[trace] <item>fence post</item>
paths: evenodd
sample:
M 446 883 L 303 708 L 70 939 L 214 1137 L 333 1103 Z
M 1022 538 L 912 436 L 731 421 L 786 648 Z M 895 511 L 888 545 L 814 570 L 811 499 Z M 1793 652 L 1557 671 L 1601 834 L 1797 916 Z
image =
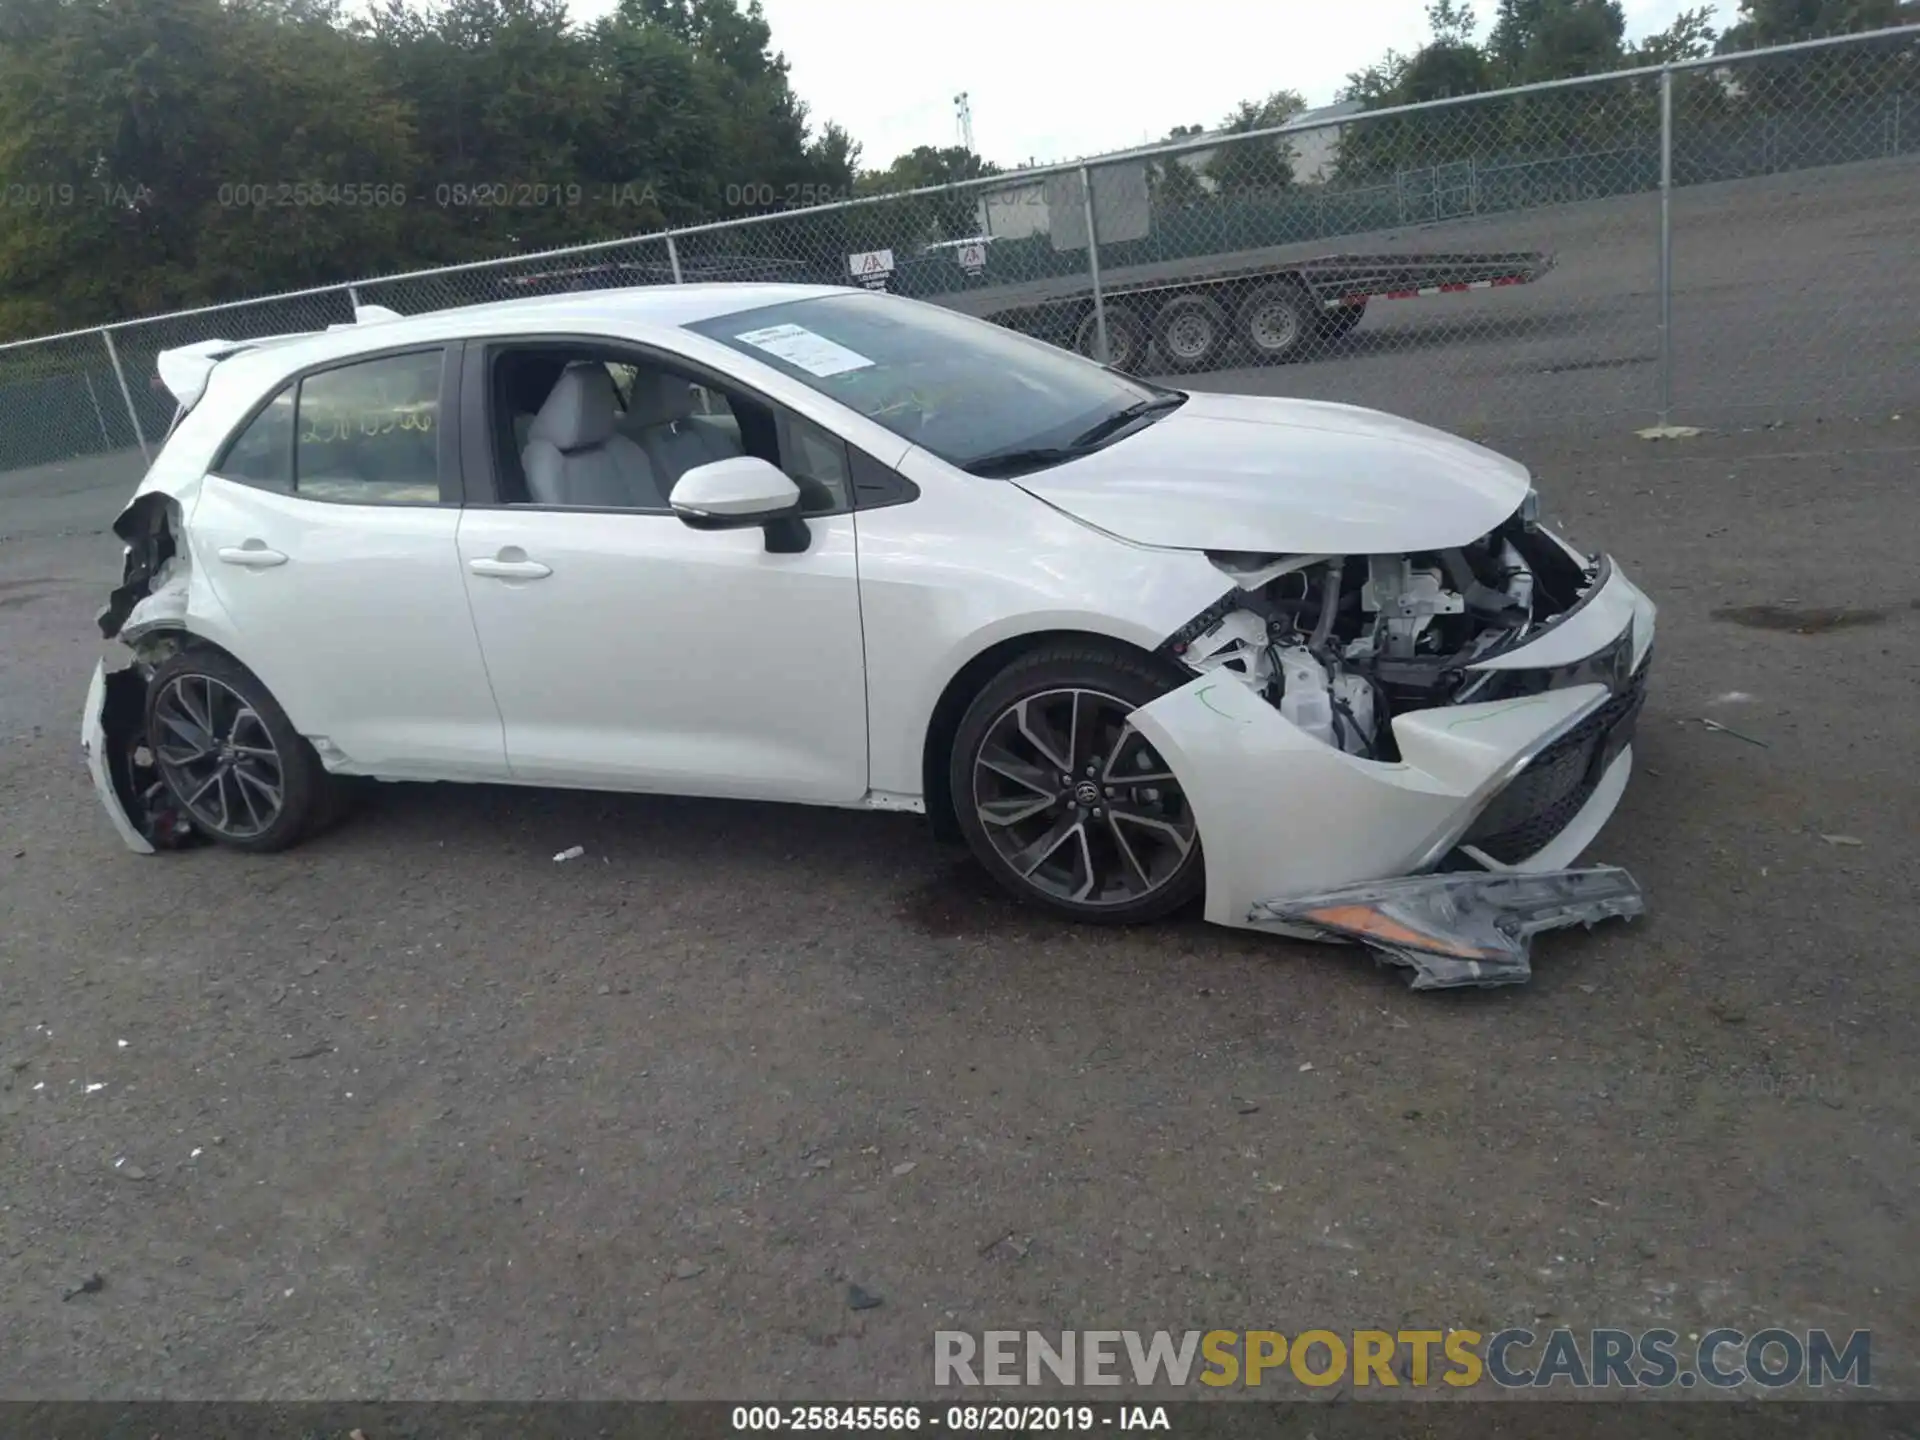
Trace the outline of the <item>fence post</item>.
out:
M 147 463 L 151 464 L 152 457 L 121 361 L 109 330 L 102 326 L 100 331 L 128 411 L 139 446 Z
M 97 391 L 92 381 L 90 373 L 83 372 L 83 378 L 102 434 L 103 442 L 110 449 L 112 445 L 111 437 L 104 419 L 104 414 L 97 396 Z
M 1658 425 L 1665 428 L 1670 422 L 1672 383 L 1672 236 L 1671 213 L 1673 124 L 1672 115 L 1672 68 L 1663 66 L 1660 76 L 1660 203 L 1659 256 L 1660 340 Z
M 361 303 L 356 287 L 350 285 L 344 288 L 348 299 L 352 318 L 357 324 Z
M 1103 364 L 1109 364 L 1111 353 L 1099 263 L 1094 203 L 1088 166 L 1082 165 L 1079 170 L 1083 193 L 1083 206 L 1088 246 L 1088 264 L 1091 282 L 1096 332 L 1096 350 L 1098 360 Z
M 665 238 L 670 269 L 673 283 L 677 285 L 683 283 L 681 266 L 676 243 L 673 236 L 669 234 Z

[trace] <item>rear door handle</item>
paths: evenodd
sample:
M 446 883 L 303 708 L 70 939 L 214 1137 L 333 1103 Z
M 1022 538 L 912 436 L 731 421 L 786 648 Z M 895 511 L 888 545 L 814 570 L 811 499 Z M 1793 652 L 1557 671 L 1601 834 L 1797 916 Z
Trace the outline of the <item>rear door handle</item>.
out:
M 260 541 L 250 541 L 241 546 L 220 547 L 217 552 L 218 558 L 223 562 L 248 568 L 260 569 L 274 567 L 287 563 L 288 556 L 281 552 L 268 548 Z
M 540 579 L 552 574 L 551 568 L 538 562 L 529 560 L 509 560 L 481 558 L 469 561 L 470 571 L 475 575 L 507 579 Z

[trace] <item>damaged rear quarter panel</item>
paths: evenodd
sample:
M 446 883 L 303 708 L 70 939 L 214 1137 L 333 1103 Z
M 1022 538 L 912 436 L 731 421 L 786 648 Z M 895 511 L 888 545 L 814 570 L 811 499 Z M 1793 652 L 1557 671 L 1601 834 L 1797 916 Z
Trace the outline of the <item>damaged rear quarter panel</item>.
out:
M 165 797 L 146 755 L 145 716 L 148 676 L 165 636 L 202 632 L 195 611 L 215 602 L 203 584 L 196 583 L 187 526 L 200 487 L 197 462 L 182 457 L 170 443 L 111 528 L 126 546 L 121 579 L 96 617 L 102 637 L 129 647 L 125 663 L 112 668 L 105 658 L 95 668 L 82 715 L 81 743 L 92 783 L 114 829 L 131 850 L 145 854 L 186 843 L 192 835 Z

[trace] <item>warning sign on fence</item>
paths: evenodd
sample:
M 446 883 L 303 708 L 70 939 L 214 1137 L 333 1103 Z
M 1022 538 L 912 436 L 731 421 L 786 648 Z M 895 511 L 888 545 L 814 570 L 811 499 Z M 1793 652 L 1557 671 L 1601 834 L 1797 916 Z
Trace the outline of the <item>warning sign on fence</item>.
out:
M 895 267 L 893 252 L 889 249 L 849 254 L 849 272 L 855 280 L 871 289 L 886 290 L 889 278 Z

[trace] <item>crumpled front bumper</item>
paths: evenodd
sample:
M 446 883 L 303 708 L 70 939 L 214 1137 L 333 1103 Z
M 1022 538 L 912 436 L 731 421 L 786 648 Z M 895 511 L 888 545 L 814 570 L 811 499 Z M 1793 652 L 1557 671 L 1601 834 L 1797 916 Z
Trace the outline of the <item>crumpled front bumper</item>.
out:
M 1524 696 L 1403 713 L 1391 723 L 1401 760 L 1377 762 L 1341 752 L 1300 731 L 1237 675 L 1221 670 L 1199 677 L 1133 712 L 1131 718 L 1180 780 L 1205 846 L 1207 919 L 1239 928 L 1277 928 L 1275 906 L 1366 882 L 1433 873 L 1444 862 L 1494 873 L 1542 874 L 1566 870 L 1585 851 L 1615 809 L 1632 770 L 1631 734 L 1654 632 L 1655 606 L 1617 568 L 1607 564 L 1598 587 L 1577 610 L 1484 668 L 1558 670 L 1613 648 L 1625 652 L 1633 679 L 1564 685 Z M 1549 790 L 1556 805 L 1548 834 L 1503 829 L 1503 839 L 1524 833 L 1529 853 L 1477 854 L 1468 839 L 1483 816 L 1500 819 L 1499 797 L 1531 786 Z M 1554 769 L 1529 775 L 1536 763 Z

